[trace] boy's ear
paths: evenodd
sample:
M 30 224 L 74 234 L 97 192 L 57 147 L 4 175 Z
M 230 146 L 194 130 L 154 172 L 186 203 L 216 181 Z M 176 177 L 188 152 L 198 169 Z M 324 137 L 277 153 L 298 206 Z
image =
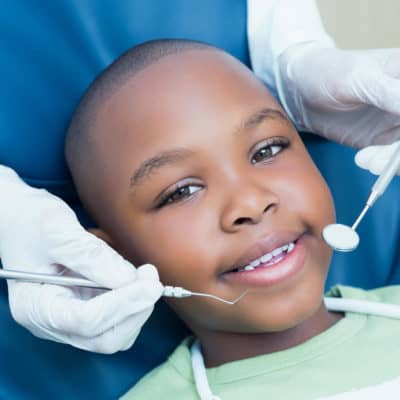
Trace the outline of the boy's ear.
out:
M 114 241 L 106 232 L 101 229 L 97 228 L 90 228 L 86 230 L 104 241 L 115 250 L 117 250 L 116 247 L 116 245 Z

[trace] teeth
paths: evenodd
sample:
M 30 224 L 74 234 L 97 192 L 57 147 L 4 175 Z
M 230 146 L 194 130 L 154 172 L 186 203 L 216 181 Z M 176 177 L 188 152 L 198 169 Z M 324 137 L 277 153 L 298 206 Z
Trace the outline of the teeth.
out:
M 259 258 L 253 261 L 245 267 L 238 269 L 238 271 L 249 271 L 253 270 L 257 267 L 262 263 L 266 263 L 272 259 L 272 258 L 277 256 L 284 252 L 285 252 L 289 253 L 294 249 L 295 245 L 292 241 L 291 243 L 287 244 L 275 249 L 271 252 L 266 254 Z
M 250 263 L 251 268 L 252 266 L 253 268 L 258 266 L 261 262 L 261 260 L 259 259 L 255 260 Z
M 265 263 L 266 262 L 270 261 L 273 257 L 274 256 L 270 253 L 267 254 L 261 257 L 261 262 Z
M 283 251 L 281 247 L 279 248 L 278 248 L 272 251 L 272 255 L 275 256 L 276 256 L 282 253 L 282 251 Z

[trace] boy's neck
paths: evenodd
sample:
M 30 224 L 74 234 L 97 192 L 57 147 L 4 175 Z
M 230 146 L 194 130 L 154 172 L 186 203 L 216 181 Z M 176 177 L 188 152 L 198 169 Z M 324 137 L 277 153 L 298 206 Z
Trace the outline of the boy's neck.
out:
M 200 340 L 205 364 L 207 368 L 218 366 L 225 363 L 284 350 L 300 344 L 328 329 L 344 316 L 342 313 L 337 313 L 329 312 L 323 302 L 318 311 L 309 318 L 298 325 L 292 328 L 282 332 L 278 332 L 255 334 L 248 334 L 212 331 L 202 332 L 197 332 L 197 335 Z

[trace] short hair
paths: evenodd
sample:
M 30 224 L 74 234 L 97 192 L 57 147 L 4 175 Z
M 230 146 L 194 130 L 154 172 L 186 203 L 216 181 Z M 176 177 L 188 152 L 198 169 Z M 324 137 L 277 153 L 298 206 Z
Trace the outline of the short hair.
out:
M 101 179 L 93 180 L 94 170 L 98 175 L 101 170 L 101 161 L 96 151 L 96 146 L 92 130 L 99 107 L 137 73 L 168 55 L 194 50 L 221 50 L 202 42 L 183 39 L 162 39 L 149 41 L 129 49 L 107 67 L 90 85 L 82 97 L 72 118 L 66 135 L 65 152 L 66 160 L 79 195 L 85 207 L 95 217 L 97 213 L 94 207 L 94 201 L 98 202 L 101 192 Z

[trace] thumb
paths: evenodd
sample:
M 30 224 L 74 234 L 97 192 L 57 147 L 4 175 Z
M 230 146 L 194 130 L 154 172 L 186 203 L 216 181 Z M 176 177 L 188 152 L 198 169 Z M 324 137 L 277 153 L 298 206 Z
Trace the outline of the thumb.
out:
M 398 147 L 400 141 L 398 141 L 389 145 L 384 145 L 370 146 L 363 149 L 357 152 L 355 156 L 355 163 L 361 168 L 369 170 L 373 174 L 377 175 L 381 174 L 386 165 L 388 161 L 392 156 Z
M 159 275 L 157 270 L 155 266 L 151 264 L 144 264 L 137 269 L 138 279 L 143 280 L 154 281 L 159 281 Z

